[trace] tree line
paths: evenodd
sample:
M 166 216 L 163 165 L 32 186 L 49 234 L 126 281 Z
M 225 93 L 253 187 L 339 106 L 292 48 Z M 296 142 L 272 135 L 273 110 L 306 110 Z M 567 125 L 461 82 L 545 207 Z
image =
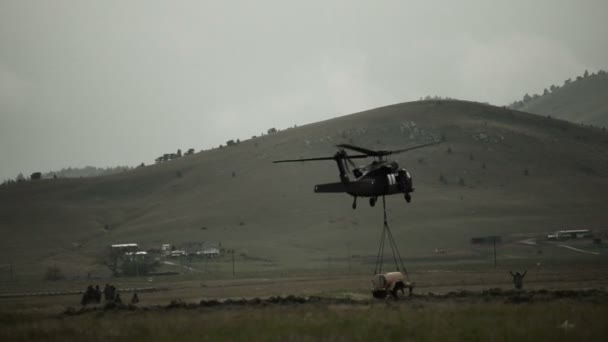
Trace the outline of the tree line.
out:
M 533 100 L 537 99 L 543 96 L 546 96 L 550 94 L 555 92 L 561 88 L 575 82 L 580 81 L 591 76 L 600 75 L 604 75 L 608 72 L 604 70 L 600 70 L 596 73 L 590 73 L 586 69 L 583 74 L 576 77 L 574 81 L 570 78 L 565 80 L 562 86 L 556 85 L 554 84 L 544 89 L 542 94 L 533 94 L 531 95 L 527 93 L 523 96 L 522 100 L 517 100 L 509 104 L 508 107 L 512 109 L 520 109 L 522 108 Z

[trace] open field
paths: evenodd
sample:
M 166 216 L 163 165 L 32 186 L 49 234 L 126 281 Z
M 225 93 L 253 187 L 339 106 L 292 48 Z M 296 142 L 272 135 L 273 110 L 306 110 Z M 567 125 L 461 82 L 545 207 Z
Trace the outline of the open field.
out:
M 604 290 L 565 290 L 569 288 L 604 287 L 608 284 L 606 269 L 598 269 L 594 276 L 590 270 L 564 270 L 555 273 L 531 275 L 524 291 L 511 290 L 504 280 L 508 277 L 502 272 L 435 272 L 411 274 L 426 285 L 417 289 L 415 296 L 398 301 L 371 299 L 363 284 L 368 278 L 360 276 L 312 277 L 273 279 L 246 279 L 213 281 L 196 286 L 193 281 L 173 284 L 164 291 L 141 294 L 142 302 L 135 307 L 106 308 L 102 305 L 89 306 L 82 312 L 78 307 L 79 296 L 65 296 L 1 299 L 0 320 L 0 339 L 14 341 L 30 340 L 61 341 L 68 339 L 95 341 L 115 340 L 119 341 L 210 340 L 324 340 L 365 341 L 370 339 L 432 341 L 436 340 L 523 341 L 550 340 L 554 341 L 571 340 L 574 336 L 586 341 L 603 340 L 607 330 L 604 319 L 608 313 L 608 293 Z M 309 296 L 273 296 L 288 290 Z M 229 301 L 215 298 L 235 298 Z M 541 290 L 548 287 L 554 290 Z
M 276 306 L 257 308 L 196 309 L 192 310 L 181 309 L 153 312 L 95 312 L 73 317 L 60 316 L 44 317 L 1 314 L 0 318 L 5 326 L 0 333 L 2 340 L 21 341 L 33 340 L 46 341 L 64 341 L 70 339 L 93 341 L 164 341 L 177 339 L 181 341 L 232 340 L 269 340 L 273 341 L 296 340 L 366 341 L 373 340 L 404 340 L 427 341 L 450 340 L 485 341 L 570 341 L 574 338 L 586 341 L 603 341 L 608 331 L 605 321 L 608 310 L 608 304 L 600 305 L 573 300 L 561 300 L 548 303 L 511 304 L 497 303 L 466 303 L 449 301 L 438 303 L 382 303 L 367 305 L 324 305 Z M 569 327 L 561 328 L 566 320 Z

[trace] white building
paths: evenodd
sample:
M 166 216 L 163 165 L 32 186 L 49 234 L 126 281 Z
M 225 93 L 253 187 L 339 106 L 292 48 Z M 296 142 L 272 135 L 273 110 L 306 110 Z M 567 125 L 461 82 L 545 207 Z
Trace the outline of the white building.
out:
M 208 258 L 212 258 L 219 257 L 221 253 L 220 249 L 218 247 L 212 246 L 208 246 L 201 249 L 203 250 L 197 251 L 197 255 L 203 256 Z
M 577 230 L 564 230 L 556 231 L 555 233 L 547 235 L 548 240 L 549 239 L 571 239 L 584 238 L 588 238 L 592 237 L 592 234 L 590 230 L 586 229 L 579 229 Z

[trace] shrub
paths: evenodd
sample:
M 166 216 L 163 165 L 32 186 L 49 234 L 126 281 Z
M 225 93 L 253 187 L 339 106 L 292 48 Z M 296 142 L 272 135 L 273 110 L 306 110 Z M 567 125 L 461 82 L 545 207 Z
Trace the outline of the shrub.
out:
M 49 266 L 45 272 L 44 277 L 45 280 L 56 281 L 60 280 L 65 279 L 65 277 L 63 273 L 59 267 L 55 266 Z

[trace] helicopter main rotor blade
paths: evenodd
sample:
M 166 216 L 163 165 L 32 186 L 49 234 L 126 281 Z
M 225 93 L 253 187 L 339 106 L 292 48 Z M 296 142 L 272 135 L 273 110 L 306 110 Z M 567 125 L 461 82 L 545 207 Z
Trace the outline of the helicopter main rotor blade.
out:
M 405 152 L 429 146 L 440 144 L 440 142 L 433 142 L 431 143 L 423 144 L 407 148 L 398 150 L 388 151 L 382 151 L 385 152 L 390 152 L 387 154 L 396 154 Z
M 343 148 L 354 150 L 372 156 L 380 157 L 389 155 L 394 154 L 401 153 L 412 150 L 437 144 L 441 142 L 433 142 L 431 143 L 423 144 L 403 149 L 395 150 L 384 150 L 376 151 L 352 145 L 346 144 L 342 144 L 336 146 Z
M 342 148 L 353 150 L 358 152 L 363 153 L 370 156 L 376 156 L 378 155 L 378 151 L 376 151 L 368 149 L 353 145 L 347 144 L 340 144 L 335 146 Z
M 330 160 L 336 160 L 336 157 L 319 157 L 317 158 L 296 159 L 285 160 L 281 160 L 273 161 L 273 163 L 295 162 L 315 161 Z M 368 158 L 368 155 L 358 155 L 348 156 L 348 155 L 343 158 L 345 159 L 355 159 Z

